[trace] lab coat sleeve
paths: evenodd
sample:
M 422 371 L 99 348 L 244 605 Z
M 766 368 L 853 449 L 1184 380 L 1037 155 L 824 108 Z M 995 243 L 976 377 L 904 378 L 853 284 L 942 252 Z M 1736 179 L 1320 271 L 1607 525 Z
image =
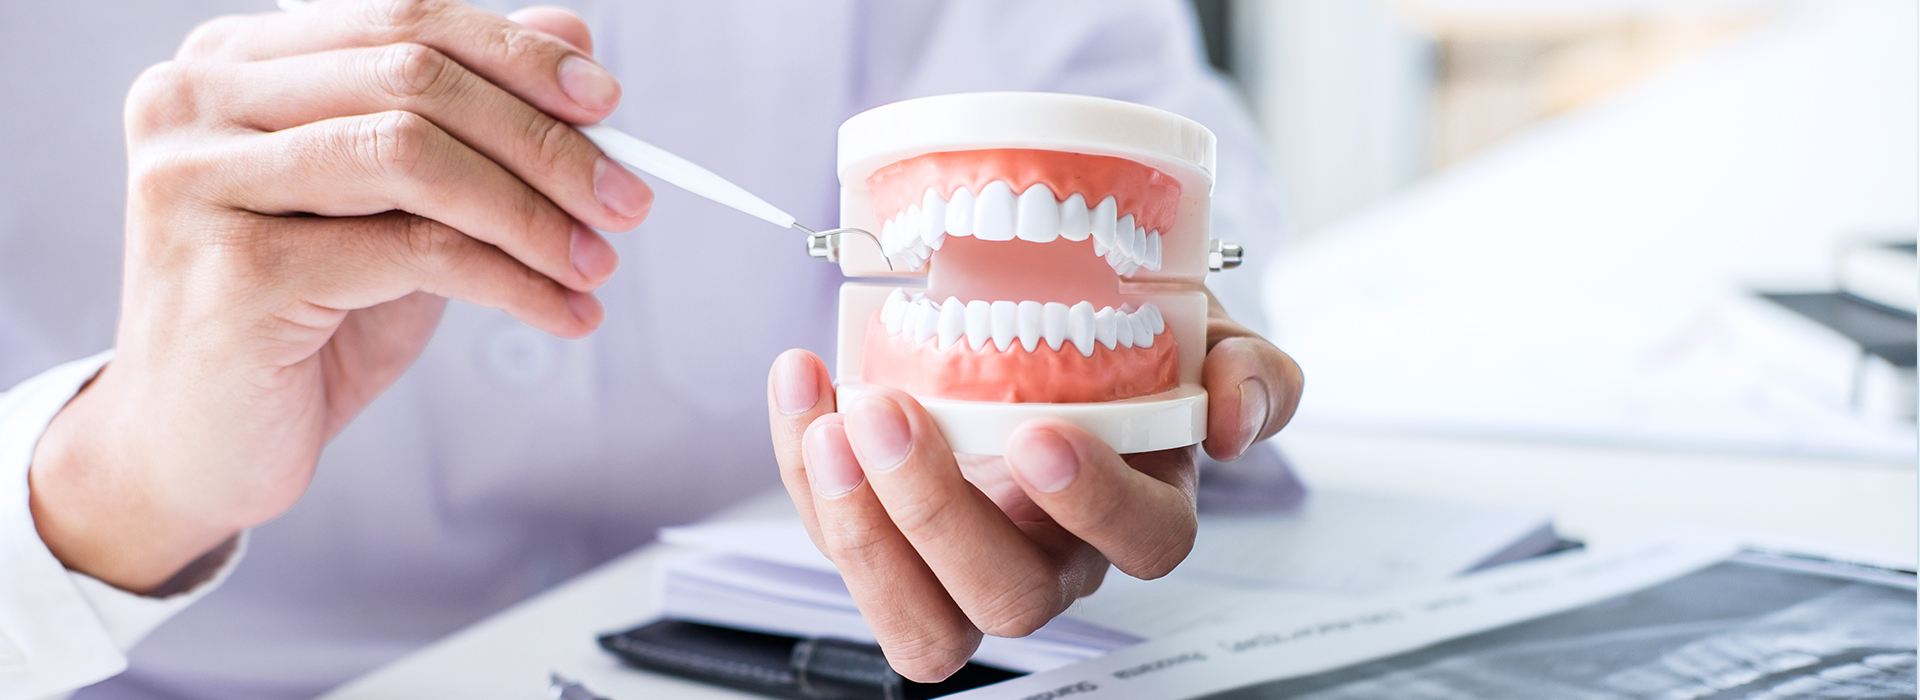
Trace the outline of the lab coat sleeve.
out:
M 36 444 L 55 415 L 112 358 L 109 352 L 56 367 L 0 394 L 0 698 L 56 698 L 119 673 L 127 667 L 125 652 L 156 626 L 217 587 L 227 577 L 239 559 L 245 540 L 212 577 L 190 590 L 163 599 L 135 595 L 64 567 L 39 538 L 29 507 L 28 470 Z
M 1278 254 L 1289 229 L 1270 152 L 1236 88 L 1206 63 L 1194 15 L 1184 0 L 951 0 L 887 3 L 874 12 L 902 14 L 875 23 L 890 29 L 870 33 L 860 84 L 866 86 L 859 108 L 933 94 L 991 90 L 1024 90 L 1087 94 L 1150 105 L 1195 119 L 1217 136 L 1216 186 L 1212 196 L 1211 237 L 1243 245 L 1247 261 L 1242 267 L 1210 276 L 1208 284 L 1235 319 L 1261 332 L 1266 331 L 1260 291 L 1265 268 Z

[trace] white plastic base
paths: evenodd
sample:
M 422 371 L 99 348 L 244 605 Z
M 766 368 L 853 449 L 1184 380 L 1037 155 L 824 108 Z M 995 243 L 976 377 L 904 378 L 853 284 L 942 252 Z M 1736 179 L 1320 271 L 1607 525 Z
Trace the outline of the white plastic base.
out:
M 1028 420 L 1039 417 L 1054 417 L 1080 426 L 1123 455 L 1183 447 L 1203 441 L 1206 429 L 1207 398 L 1203 387 L 1189 384 L 1159 394 L 1120 401 L 1078 404 L 985 402 L 943 399 L 920 399 L 955 452 L 1000 456 L 1011 433 Z M 863 385 L 849 383 L 837 388 L 841 406 L 861 392 Z

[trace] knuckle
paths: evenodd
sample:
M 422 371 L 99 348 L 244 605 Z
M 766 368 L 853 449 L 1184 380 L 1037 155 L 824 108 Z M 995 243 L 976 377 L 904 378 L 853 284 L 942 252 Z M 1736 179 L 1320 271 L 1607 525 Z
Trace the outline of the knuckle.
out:
M 356 135 L 358 141 L 356 151 L 368 166 L 377 173 L 391 177 L 406 178 L 415 176 L 429 156 L 434 127 L 428 120 L 414 113 L 402 111 L 388 111 L 368 120 Z
M 951 530 L 944 526 L 952 519 L 956 505 L 952 498 L 940 493 L 926 492 L 913 492 L 903 496 L 898 504 L 890 504 L 887 510 L 894 523 L 903 533 L 918 534 L 931 537 L 943 535 Z
M 892 534 L 885 525 L 860 518 L 850 518 L 823 529 L 823 535 L 833 559 L 844 565 L 866 567 L 883 560 L 886 555 L 887 544 Z
M 578 159 L 583 150 L 583 138 L 569 125 L 536 110 L 532 110 L 531 122 L 525 131 L 535 146 L 532 165 L 539 174 L 548 175 L 564 171 L 570 163 Z
M 217 56 L 225 50 L 230 40 L 239 33 L 240 25 L 245 22 L 245 18 L 238 15 L 227 15 L 214 18 L 200 24 L 190 31 L 175 56 L 184 60 Z
M 1031 634 L 1052 619 L 1060 607 L 1057 602 L 1060 596 L 1056 586 L 1024 587 L 1009 587 L 1003 588 L 980 606 L 980 613 L 969 616 L 983 632 L 1000 637 L 1024 637 Z
M 410 42 L 404 42 L 386 46 L 378 60 L 375 78 L 380 89 L 403 101 L 409 101 L 427 94 L 442 84 L 454 63 L 444 54 L 430 47 Z
M 468 251 L 461 234 L 445 225 L 427 218 L 409 215 L 402 223 L 402 250 L 408 264 L 431 275 L 458 269 L 464 264 Z
M 137 78 L 129 91 L 125 108 L 125 121 L 130 137 L 140 137 L 193 121 L 198 113 L 197 83 L 202 70 L 191 64 L 178 61 L 169 61 L 150 66 Z
M 440 11 L 442 4 L 441 0 L 376 0 L 365 5 L 365 21 L 367 33 L 376 43 L 396 43 L 408 40 L 417 34 L 417 27 L 424 23 L 433 21 L 435 15 Z

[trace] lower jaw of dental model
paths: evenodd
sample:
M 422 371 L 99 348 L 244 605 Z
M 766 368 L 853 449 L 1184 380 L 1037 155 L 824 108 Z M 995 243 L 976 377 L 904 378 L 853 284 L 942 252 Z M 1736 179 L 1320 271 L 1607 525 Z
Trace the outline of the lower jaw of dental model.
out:
M 925 291 L 896 289 L 867 323 L 862 381 L 899 388 L 917 396 L 979 401 L 1065 403 L 1102 402 L 1159 394 L 1179 386 L 1178 352 L 1159 309 L 1150 303 L 1130 303 L 1119 282 L 1161 266 L 1163 232 L 1169 229 L 1179 194 L 1179 182 L 1147 166 L 1120 158 L 1048 151 L 1000 149 L 927 154 L 882 168 L 869 179 L 883 250 L 898 268 L 929 271 Z

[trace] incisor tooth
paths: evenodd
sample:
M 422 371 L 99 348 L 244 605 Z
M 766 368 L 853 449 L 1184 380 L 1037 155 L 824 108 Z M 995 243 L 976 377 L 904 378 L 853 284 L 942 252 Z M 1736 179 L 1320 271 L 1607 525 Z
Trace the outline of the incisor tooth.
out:
M 1070 241 L 1082 241 L 1087 239 L 1091 232 L 1091 213 L 1080 193 L 1075 193 L 1059 205 L 1060 215 L 1060 236 Z
M 974 237 L 988 241 L 1005 241 L 1013 239 L 1015 226 L 1015 197 L 1006 181 L 995 181 L 986 185 L 979 194 L 974 205 Z
M 1091 214 L 1091 235 L 1095 242 L 1095 255 L 1103 255 L 1113 247 L 1115 238 L 1117 207 L 1115 197 L 1108 196 L 1096 205 Z
M 1128 317 L 1129 322 L 1133 331 L 1135 346 L 1142 348 L 1149 348 L 1153 347 L 1154 334 L 1150 330 L 1146 321 L 1141 314 L 1137 313 Z
M 1115 315 L 1116 329 L 1116 342 L 1119 347 L 1128 348 L 1134 346 L 1133 328 L 1126 313 L 1122 311 Z
M 993 337 L 991 317 L 991 304 L 981 300 L 967 302 L 965 312 L 965 333 L 970 349 L 977 351 L 982 349 Z
M 1015 226 L 1015 234 L 1018 239 L 1039 243 L 1050 242 L 1058 237 L 1060 232 L 1060 207 L 1051 190 L 1046 184 L 1035 183 L 1018 196 Z
M 1029 352 L 1033 351 L 1043 336 L 1043 306 L 1039 302 L 1031 301 L 1023 301 L 1018 304 L 1017 327 L 1019 341 L 1023 348 Z
M 946 208 L 946 232 L 953 236 L 972 236 L 974 232 L 974 214 L 976 197 L 972 191 L 962 187 L 954 192 Z
M 1083 301 L 1074 305 L 1069 309 L 1067 322 L 1069 339 L 1084 357 L 1091 357 L 1095 343 L 1095 312 L 1090 302 Z
M 993 301 L 991 305 L 991 330 L 993 342 L 998 350 L 1007 351 L 1018 338 L 1018 306 L 1012 301 Z
M 935 250 L 939 250 L 943 245 L 945 237 L 946 209 L 947 202 L 940 198 L 935 190 L 929 188 L 924 194 L 921 204 L 920 225 L 920 233 L 922 240 Z
M 1043 305 L 1042 320 L 1042 331 L 1044 339 L 1050 350 L 1058 351 L 1068 335 L 1068 323 L 1069 309 L 1065 304 L 1056 302 L 1049 302 Z
M 1112 307 L 1104 307 L 1095 313 L 1094 322 L 1096 340 L 1110 350 L 1116 349 L 1116 313 Z

